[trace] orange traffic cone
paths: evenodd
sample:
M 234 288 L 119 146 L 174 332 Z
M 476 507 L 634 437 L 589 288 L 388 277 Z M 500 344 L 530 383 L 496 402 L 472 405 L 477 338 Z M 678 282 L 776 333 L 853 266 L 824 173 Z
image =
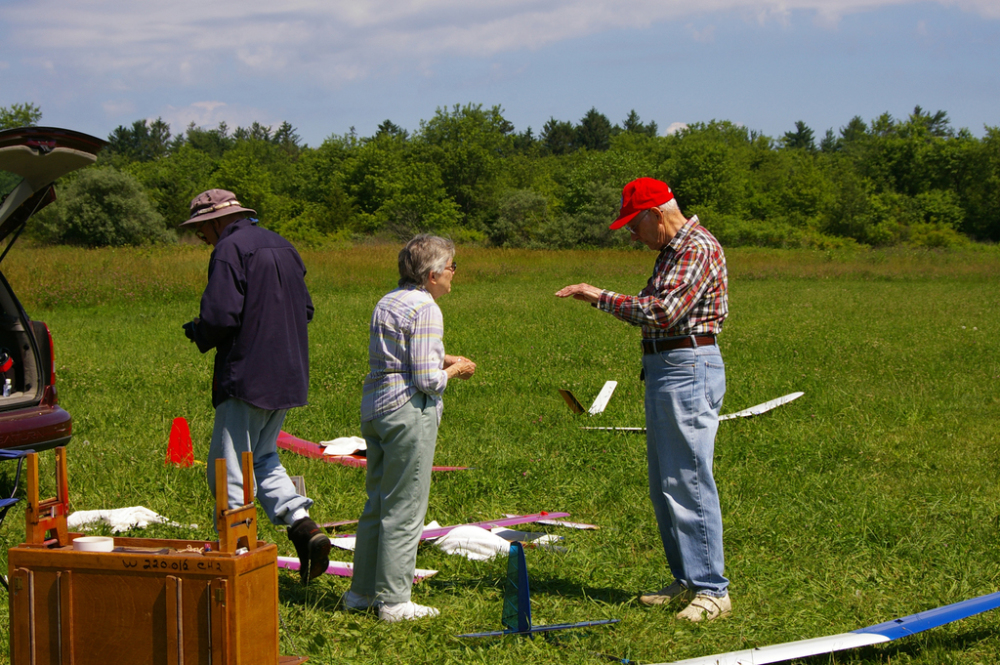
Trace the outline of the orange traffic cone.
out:
M 165 463 L 177 465 L 183 467 L 190 467 L 194 462 L 193 446 L 187 421 L 182 417 L 178 417 L 173 420 L 166 459 Z

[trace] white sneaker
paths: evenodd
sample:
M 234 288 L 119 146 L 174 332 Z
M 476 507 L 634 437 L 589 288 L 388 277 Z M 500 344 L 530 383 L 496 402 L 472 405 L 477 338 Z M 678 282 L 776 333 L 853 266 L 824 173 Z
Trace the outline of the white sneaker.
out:
M 697 594 L 688 606 L 675 616 L 679 619 L 695 622 L 708 621 L 729 616 L 732 610 L 732 604 L 728 593 L 721 597 L 716 597 L 705 594 Z
M 439 615 L 439 611 L 435 608 L 424 606 L 409 601 L 402 603 L 382 603 L 379 609 L 379 616 L 380 620 L 390 623 L 412 620 L 424 617 L 433 617 Z

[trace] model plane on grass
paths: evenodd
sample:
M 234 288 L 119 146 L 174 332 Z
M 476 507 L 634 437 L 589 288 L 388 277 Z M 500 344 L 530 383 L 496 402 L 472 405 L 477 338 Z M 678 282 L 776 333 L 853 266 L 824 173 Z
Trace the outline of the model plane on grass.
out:
M 617 385 L 617 381 L 607 381 L 602 388 L 589 409 L 585 411 L 582 405 L 572 392 L 567 389 L 560 389 L 559 391 L 569 407 L 575 414 L 581 414 L 585 412 L 592 416 L 600 413 L 604 411 Z
M 762 665 L 883 643 L 912 635 L 1000 607 L 1000 592 L 989 594 L 841 634 L 731 652 L 661 664 L 666 665 Z
M 795 392 L 737 412 L 720 416 L 718 420 L 722 421 L 739 418 L 745 418 L 760 415 L 778 407 L 793 401 L 804 395 L 804 392 Z M 596 431 L 642 432 L 646 431 L 646 427 L 587 427 L 585 426 L 580 429 Z
M 508 562 L 508 569 L 501 620 L 504 630 L 465 634 L 457 636 L 469 638 L 494 637 L 509 635 L 525 635 L 532 638 L 534 634 L 617 623 L 619 619 L 611 619 L 539 626 L 532 626 L 529 582 L 523 545 L 517 541 L 511 544 Z

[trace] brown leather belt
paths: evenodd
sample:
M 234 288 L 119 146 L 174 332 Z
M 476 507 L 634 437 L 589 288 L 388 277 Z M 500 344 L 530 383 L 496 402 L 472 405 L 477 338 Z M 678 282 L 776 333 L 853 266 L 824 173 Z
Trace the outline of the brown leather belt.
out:
M 691 336 L 671 339 L 656 340 L 654 339 L 641 339 L 643 354 L 650 354 L 659 353 L 670 350 L 699 346 L 716 345 L 716 338 L 714 335 L 697 335 L 693 337 L 694 344 Z

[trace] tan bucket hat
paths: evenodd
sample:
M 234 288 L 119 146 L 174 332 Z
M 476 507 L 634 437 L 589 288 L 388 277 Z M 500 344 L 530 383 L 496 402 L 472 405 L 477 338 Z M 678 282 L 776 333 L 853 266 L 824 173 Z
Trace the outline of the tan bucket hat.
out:
M 181 223 L 179 227 L 199 226 L 209 220 L 238 212 L 246 212 L 248 217 L 257 215 L 255 210 L 243 207 L 231 191 L 220 189 L 211 189 L 200 194 L 191 201 L 189 219 Z

